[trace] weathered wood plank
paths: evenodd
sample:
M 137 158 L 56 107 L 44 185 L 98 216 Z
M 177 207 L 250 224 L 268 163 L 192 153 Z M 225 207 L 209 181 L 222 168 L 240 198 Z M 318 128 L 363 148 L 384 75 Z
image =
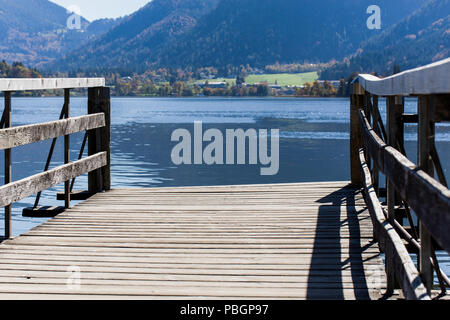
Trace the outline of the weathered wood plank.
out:
M 431 115 L 432 119 L 431 119 L 433 122 L 450 121 L 450 93 L 446 93 L 448 94 L 436 95 L 432 95 L 430 98 L 430 103 L 434 111 Z
M 335 244 L 337 240 L 341 239 L 346 242 L 358 245 L 361 240 L 359 237 L 352 239 L 346 239 L 342 237 L 331 238 L 325 237 L 317 239 L 313 236 L 301 237 L 293 235 L 289 238 L 258 239 L 251 237 L 236 239 L 225 237 L 224 238 L 202 239 L 187 239 L 184 237 L 174 238 L 166 236 L 166 237 L 155 238 L 119 237 L 68 237 L 61 235 L 60 237 L 44 236 L 30 236 L 22 235 L 21 241 L 26 238 L 31 238 L 30 241 L 36 241 L 47 242 L 52 241 L 55 243 L 66 243 L 71 241 L 75 241 L 79 243 L 111 242 L 113 238 L 117 243 L 121 243 L 131 244 L 129 243 L 148 245 L 155 243 L 172 244 L 205 244 L 228 245 L 241 244 L 245 245 L 249 244 L 260 245 L 266 244 L 279 245 L 284 245 L 306 243 L 311 243 L 311 239 L 315 239 L 317 244 Z
M 9 78 L 7 79 L 0 79 L 0 91 L 9 91 L 40 90 L 63 89 L 80 88 L 101 87 L 105 86 L 105 78 L 47 78 L 25 79 L 20 78 L 20 79 Z
M 77 200 L 79 201 L 86 200 L 92 196 L 94 195 L 92 194 L 87 191 L 72 191 L 70 195 L 72 201 L 73 200 Z M 57 193 L 57 200 L 65 200 L 65 194 L 64 192 L 61 192 Z
M 297 282 L 281 282 L 277 283 L 264 281 L 245 281 L 245 277 L 240 281 L 225 281 L 218 279 L 207 281 L 196 278 L 188 278 L 185 280 L 169 280 L 147 279 L 126 280 L 122 279 L 85 279 L 83 282 L 84 285 L 137 285 L 144 284 L 158 286 L 167 286 L 178 287 L 198 285 L 207 287 L 211 286 L 215 287 L 219 286 L 223 286 L 239 288 L 244 287 L 252 287 L 265 289 L 278 288 L 307 288 L 328 289 L 332 288 L 337 289 L 341 288 L 348 289 L 354 288 L 361 289 L 367 288 L 367 285 L 363 281 L 353 284 L 351 278 L 341 283 L 325 282 L 314 282 L 309 284 L 305 283 L 305 280 Z M 29 280 L 19 276 L 11 276 L 7 277 L 0 277 L 0 283 L 4 284 L 13 283 L 35 285 L 46 284 L 53 284 L 57 283 L 64 284 L 65 279 L 46 278 L 42 277 L 37 279 Z
M 381 79 L 375 76 L 366 74 L 359 75 L 357 81 L 364 89 L 372 94 L 383 96 L 408 95 L 444 94 L 448 94 L 450 91 L 450 83 L 448 80 L 448 76 L 450 73 L 450 58 L 448 58 L 422 67 L 403 72 L 386 78 Z
M 132 297 L 141 296 L 148 298 L 156 296 L 189 297 L 197 297 L 201 299 L 204 297 L 232 297 L 235 299 L 247 298 L 264 299 L 276 298 L 293 299 L 304 299 L 308 297 L 316 299 L 333 299 L 336 295 L 336 289 L 307 289 L 281 288 L 269 290 L 262 290 L 255 288 L 240 288 L 238 291 L 236 288 L 216 287 L 188 286 L 178 288 L 151 286 L 83 286 L 79 289 L 69 289 L 66 284 L 32 286 L 25 284 L 0 284 L 0 298 L 3 297 L 2 293 L 13 293 L 58 294 L 60 299 L 64 299 L 64 295 L 99 295 L 110 296 L 119 295 Z M 342 294 L 342 298 L 353 299 L 359 295 L 367 294 L 367 288 L 359 289 L 352 288 L 339 290 Z
M 41 206 L 43 207 L 38 207 L 34 208 L 32 207 L 23 209 L 22 214 L 23 217 L 42 218 L 52 218 L 63 212 L 66 208 L 67 207 L 57 206 Z
M 273 254 L 279 255 L 296 254 L 294 255 L 311 254 L 314 252 L 314 248 L 280 249 L 271 249 L 263 248 L 259 249 L 243 248 L 239 249 L 211 248 L 146 248 L 142 249 L 132 248 L 117 248 L 113 251 L 103 247 L 94 247 L 90 248 L 71 246 L 70 250 L 63 247 L 54 246 L 50 244 L 39 248 L 35 246 L 23 244 L 17 244 L 2 248 L 4 254 L 19 254 L 40 255 L 59 256 L 63 257 L 68 256 L 73 256 L 118 257 L 148 257 L 152 255 L 163 254 L 167 255 L 182 254 L 213 254 L 222 256 L 232 254 L 235 258 L 244 255 L 254 255 Z M 381 254 L 377 246 L 373 245 L 362 251 L 367 254 Z M 340 255 L 333 249 L 324 248 L 319 254 L 330 255 Z M 340 254 L 351 254 L 353 251 L 346 247 L 342 247 Z M 356 251 L 354 254 L 358 254 Z
M 156 255 L 147 258 L 137 257 L 122 259 L 106 258 L 80 257 L 48 257 L 42 256 L 8 255 L 4 254 L 0 266 L 8 264 L 36 265 L 45 267 L 50 266 L 65 266 L 69 265 L 86 266 L 132 267 L 148 268 L 148 273 L 159 264 L 164 265 L 164 269 L 171 263 L 172 268 L 185 269 L 217 269 L 215 264 L 225 264 L 231 269 L 240 269 L 240 267 L 235 268 L 230 266 L 239 264 L 248 269 L 268 270 L 279 271 L 279 274 L 283 274 L 285 270 L 295 272 L 301 268 L 308 269 L 311 263 L 312 255 L 306 255 L 296 258 L 288 254 L 283 256 L 277 255 L 267 255 L 263 258 L 259 255 L 240 257 L 225 256 L 191 255 Z M 356 254 L 344 258 L 339 255 L 335 256 L 331 255 L 322 255 L 313 258 L 325 269 L 336 269 L 335 265 L 337 261 L 344 265 L 349 264 L 362 266 L 371 264 L 370 259 L 374 258 L 373 263 L 378 264 L 377 257 L 380 255 L 366 255 Z M 361 260 L 361 256 L 370 261 L 364 262 Z M 215 265 L 210 260 L 213 256 Z M 188 263 L 191 267 L 185 267 Z M 160 263 L 162 259 L 165 263 Z
M 207 288 L 208 287 L 216 287 L 225 286 L 231 288 L 259 288 L 269 290 L 280 288 L 313 289 L 366 289 L 367 285 L 363 282 L 359 283 L 346 282 L 338 283 L 329 282 L 319 283 L 294 282 L 277 283 L 260 281 L 227 281 L 227 282 L 218 280 L 214 281 L 203 281 L 196 279 L 180 280 L 174 281 L 146 279 L 132 280 L 98 279 L 85 279 L 82 285 L 89 286 L 111 286 L 118 285 L 133 286 L 140 285 L 155 286 L 180 287 L 198 286 Z M 12 283 L 33 285 L 54 284 L 56 282 L 64 285 L 66 280 L 62 279 L 55 280 L 54 278 L 41 278 L 32 280 L 28 280 L 21 277 L 0 277 L 0 284 L 5 284 Z
M 124 281 L 122 282 L 130 281 L 137 285 L 139 281 L 145 282 L 164 281 L 168 282 L 189 281 L 197 281 L 201 283 L 215 282 L 219 282 L 223 285 L 235 283 L 248 283 L 257 282 L 262 285 L 264 283 L 270 285 L 284 286 L 290 283 L 298 286 L 305 285 L 307 273 L 303 270 L 303 275 L 293 276 L 258 276 L 246 275 L 248 276 L 232 275 L 225 276 L 221 275 L 169 274 L 111 273 L 105 273 L 85 272 L 83 278 L 85 282 L 88 281 L 92 284 L 99 284 L 103 280 Z M 7 283 L 11 279 L 17 283 L 21 283 L 37 284 L 42 280 L 49 284 L 67 280 L 67 273 L 63 271 L 59 272 L 45 271 L 27 271 L 27 272 L 11 270 L 2 270 L 2 274 L 0 277 L 0 282 Z M 347 287 L 356 280 L 358 285 L 364 285 L 365 275 L 355 275 L 354 277 L 348 272 L 343 274 L 341 279 L 343 284 Z M 341 284 L 331 277 L 323 275 L 315 278 L 311 285 L 318 287 L 320 286 L 326 288 L 328 283 L 335 286 Z
M 431 154 L 432 148 L 434 144 L 435 126 L 431 119 L 434 112 L 434 106 L 431 105 L 430 100 L 431 100 L 430 96 L 420 96 L 418 99 L 418 114 L 419 118 L 418 125 L 418 168 L 428 175 L 434 178 L 434 169 Z M 434 274 L 430 259 L 432 254 L 432 238 L 427 226 L 420 222 L 419 224 L 420 242 L 420 248 L 418 261 L 420 273 L 429 294 L 431 294 L 431 291 L 433 283 L 433 274 Z M 450 211 L 446 213 L 450 215 Z
M 8 129 L 11 125 L 11 92 L 5 92 L 4 103 L 4 110 L 2 118 L 3 122 L 1 129 L 3 129 L 3 126 Z M 10 183 L 12 179 L 12 167 L 11 150 L 7 148 L 4 152 L 4 181 L 5 185 Z M 11 206 L 9 205 L 4 208 L 4 220 L 5 238 L 11 238 Z
M 0 206 L 6 206 L 41 191 L 52 187 L 58 184 L 96 169 L 100 168 L 106 164 L 106 153 L 100 153 L 69 164 L 60 166 L 51 170 L 14 182 L 4 186 L 0 187 Z
M 70 136 L 71 135 L 68 134 L 64 135 L 64 164 L 66 164 L 70 163 Z M 70 182 L 69 180 L 64 182 L 64 208 L 66 209 L 70 208 L 70 200 L 71 202 L 70 193 Z M 64 98 L 65 102 L 64 105 L 65 117 L 67 120 L 70 116 L 70 89 L 64 89 Z
M 203 275 L 207 276 L 222 275 L 225 277 L 233 276 L 264 277 L 262 276 L 278 277 L 282 276 L 291 277 L 310 276 L 311 262 L 304 262 L 294 265 L 275 264 L 271 265 L 266 264 L 266 269 L 263 264 L 250 266 L 248 260 L 240 259 L 241 262 L 229 263 L 224 259 L 218 261 L 223 267 L 217 267 L 204 262 L 195 267 L 196 261 L 192 259 L 183 263 L 172 263 L 165 261 L 166 257 L 159 257 L 159 264 L 131 263 L 114 264 L 104 262 L 103 264 L 87 263 L 82 263 L 78 261 L 55 262 L 55 264 L 34 262 L 21 260 L 12 260 L 0 264 L 2 272 L 11 271 L 40 272 L 45 271 L 57 274 L 67 271 L 67 267 L 74 266 L 78 266 L 86 273 L 119 273 L 141 275 L 194 275 L 199 276 Z M 336 274 L 365 276 L 368 272 L 376 267 L 380 268 L 380 262 L 375 259 L 371 262 L 362 264 L 349 262 L 345 264 L 334 259 L 335 264 L 331 263 L 326 264 L 320 262 L 314 268 L 314 275 L 322 277 L 327 276 L 339 282 L 339 278 Z M 384 278 L 380 269 L 380 277 Z M 244 265 L 238 267 L 244 261 Z M 275 256 L 272 261 L 276 260 Z M 212 261 L 211 257 L 208 261 Z M 335 265 L 339 262 L 339 266 Z
M 83 116 L 44 123 L 21 126 L 0 130 L 0 150 L 13 148 L 50 139 L 97 128 L 105 126 L 105 119 L 104 114 L 100 113 Z

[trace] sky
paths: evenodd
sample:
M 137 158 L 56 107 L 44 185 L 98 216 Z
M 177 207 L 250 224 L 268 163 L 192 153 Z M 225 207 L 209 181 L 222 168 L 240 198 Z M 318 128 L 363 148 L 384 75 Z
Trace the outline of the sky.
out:
M 82 16 L 88 20 L 91 21 L 101 18 L 115 18 L 129 14 L 134 12 L 149 2 L 151 0 L 49 0 L 66 8 L 74 6 L 78 7 Z

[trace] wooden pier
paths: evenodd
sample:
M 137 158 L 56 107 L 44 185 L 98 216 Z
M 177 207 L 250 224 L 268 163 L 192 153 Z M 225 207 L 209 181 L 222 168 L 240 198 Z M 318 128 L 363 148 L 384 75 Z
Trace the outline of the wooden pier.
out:
M 5 91 L 5 106 L 0 123 L 0 148 L 5 154 L 5 184 L 0 189 L 0 206 L 5 208 L 5 239 L 0 245 L 0 299 L 350 299 L 376 299 L 399 298 L 426 300 L 437 297 L 445 298 L 450 281 L 440 268 L 434 252 L 439 248 L 450 252 L 450 193 L 434 142 L 435 122 L 450 121 L 450 59 L 383 79 L 367 75 L 360 75 L 354 83 L 350 106 L 351 146 L 350 151 L 351 181 L 264 185 L 130 189 L 111 189 L 110 140 L 110 96 L 103 79 L 0 79 L 0 91 Z M 11 127 L 13 91 L 63 89 L 65 101 L 58 121 L 17 127 Z M 49 139 L 53 140 L 43 173 L 17 181 L 11 180 L 12 148 Z M 35 205 L 24 210 L 24 215 L 54 217 L 47 222 L 16 238 L 11 238 L 11 204 L 37 193 Z M 418 166 L 407 159 L 404 147 L 404 124 L 418 123 Z M 74 118 L 70 117 L 70 89 L 88 88 L 88 115 Z M 48 208 L 39 206 L 40 192 L 63 182 L 66 190 L 57 198 L 64 201 L 64 207 Z M 64 138 L 65 164 L 49 170 L 57 137 Z M 70 160 L 70 133 L 86 132 L 77 161 Z M 418 114 L 404 114 L 404 96 L 418 96 Z M 75 178 L 89 173 L 87 190 L 73 191 Z M 387 97 L 387 124 L 381 119 L 378 98 Z M 419 254 L 419 266 L 415 265 L 410 256 L 411 251 Z M 75 206 L 71 206 L 72 199 L 88 199 Z M 382 173 L 386 178 L 386 189 L 380 182 Z M 440 285 L 433 285 L 434 274 Z
M 98 194 L 42 225 L 17 238 L 6 241 L 0 246 L 0 298 L 67 299 L 75 298 L 88 299 L 93 298 L 208 299 L 379 299 L 382 295 L 385 282 L 384 267 L 377 244 L 372 240 L 372 224 L 360 190 L 349 187 L 347 182 L 331 183 L 271 185 L 115 190 Z M 71 270 L 80 270 L 80 288 L 70 288 L 67 284 Z

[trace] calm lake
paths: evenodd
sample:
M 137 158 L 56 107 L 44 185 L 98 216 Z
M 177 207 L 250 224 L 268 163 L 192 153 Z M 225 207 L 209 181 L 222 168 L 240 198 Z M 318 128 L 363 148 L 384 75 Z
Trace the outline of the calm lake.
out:
M 216 185 L 349 180 L 349 99 L 265 98 L 112 98 L 111 156 L 112 160 L 112 188 Z M 175 166 L 171 160 L 171 152 L 176 143 L 171 141 L 172 132 L 181 127 L 193 132 L 193 121 L 202 121 L 204 130 L 215 127 L 223 132 L 227 129 L 280 129 L 280 156 L 279 173 L 274 176 L 260 176 L 260 165 L 193 165 Z M 57 120 L 63 103 L 63 98 L 13 98 L 12 113 L 13 125 L 19 125 Z M 41 172 L 44 168 L 50 144 L 50 140 L 40 143 L 13 149 L 13 181 Z M 21 217 L 22 209 L 34 204 L 34 196 L 13 205 L 13 235 L 19 235 L 42 223 L 46 219 L 30 219 Z M 437 147 L 448 180 L 450 180 L 450 124 L 439 124 L 436 129 Z M 416 125 L 408 125 L 406 129 L 406 145 L 408 156 L 415 163 L 416 157 Z M 87 103 L 86 98 L 71 98 L 71 116 L 86 115 Z M 62 205 L 55 200 L 55 191 L 63 191 L 62 185 L 44 192 L 41 198 L 40 205 Z M 84 134 L 76 134 L 71 137 L 71 159 L 77 159 Z M 63 164 L 63 139 L 59 138 L 51 167 Z M 446 254 L 440 253 L 439 257 L 446 273 L 450 275 L 450 260 Z M 76 180 L 75 189 L 83 190 L 87 188 L 87 175 Z M 416 100 L 411 99 L 406 102 L 406 112 L 415 112 L 417 107 Z M 381 111 L 385 118 L 385 101 L 380 101 Z M 3 179 L 3 154 L 0 161 L 0 174 Z M 0 225 L 0 234 L 4 232 L 2 219 Z

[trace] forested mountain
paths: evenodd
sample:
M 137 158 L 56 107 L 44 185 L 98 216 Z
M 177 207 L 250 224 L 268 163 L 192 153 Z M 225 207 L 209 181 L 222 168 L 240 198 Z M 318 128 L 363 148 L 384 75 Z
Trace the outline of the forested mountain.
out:
M 126 18 L 118 25 L 98 39 L 87 44 L 68 54 L 62 59 L 49 67 L 56 69 L 75 70 L 125 69 L 142 72 L 152 64 L 156 55 L 165 45 L 178 37 L 183 35 L 197 24 L 197 19 L 208 13 L 215 8 L 220 0 L 154 0 L 136 12 Z
M 94 21 L 90 23 L 86 26 L 85 30 L 88 34 L 90 37 L 104 34 L 115 26 L 119 24 L 124 18 L 109 19 L 105 18 L 106 19 L 99 19 Z
M 109 29 L 118 21 L 108 19 L 100 20 L 90 24 L 84 18 L 80 17 L 81 25 L 81 30 L 69 30 L 67 27 L 67 20 L 71 14 L 66 9 L 47 0 L 0 0 L 0 60 L 5 60 L 10 62 L 19 61 L 31 66 L 40 66 L 45 63 L 60 57 L 64 53 L 70 51 Z
M 431 62 L 449 56 L 449 24 L 450 0 L 263 0 L 154 0 L 133 14 L 117 20 L 109 19 L 98 20 L 91 23 L 82 18 L 81 30 L 68 30 L 66 21 L 70 15 L 65 9 L 47 0 L 0 0 L 0 60 L 20 61 L 27 65 L 50 71 L 93 71 L 99 74 L 103 72 L 118 71 L 122 73 L 141 72 L 162 67 L 179 68 L 220 67 L 247 65 L 258 68 L 277 63 L 310 63 L 336 61 L 343 61 L 322 72 L 323 79 L 336 79 L 354 71 L 365 72 L 377 71 L 387 75 L 396 63 L 403 69 Z M 381 8 L 382 30 L 371 30 L 365 25 L 370 14 L 365 11 L 371 5 L 377 5 Z
M 351 58 L 329 69 L 322 72 L 321 77 L 324 79 L 338 79 L 347 76 L 352 72 L 369 73 L 375 72 L 383 76 L 391 75 L 395 64 L 402 70 L 404 70 L 424 65 L 446 58 L 450 56 L 450 0 L 430 0 L 427 4 L 402 21 L 362 44 L 362 48 Z
M 195 66 L 206 65 L 220 66 L 230 64 L 234 65 L 247 64 L 254 66 L 261 66 L 276 62 L 284 63 L 310 61 L 315 62 L 342 58 L 358 49 L 361 43 L 380 31 L 367 29 L 366 21 L 369 16 L 366 11 L 370 5 L 376 4 L 381 8 L 383 28 L 390 26 L 406 16 L 425 2 L 424 0 L 346 0 L 342 1 L 326 0 L 222 0 L 217 9 L 203 18 L 195 29 L 186 36 L 171 44 L 160 54 L 158 63 L 162 65 L 191 65 Z
M 426 0 L 339 0 L 220 0 L 201 1 L 197 0 L 154 0 L 99 39 L 82 47 L 68 55 L 53 66 L 59 68 L 77 69 L 108 68 L 123 68 L 139 72 L 149 67 L 193 67 L 239 65 L 261 66 L 277 62 L 327 61 L 331 59 L 341 59 L 359 48 L 360 43 L 380 31 L 367 29 L 366 21 L 369 16 L 366 12 L 368 5 L 377 4 L 382 8 L 383 28 L 392 25 L 408 15 L 423 4 Z

